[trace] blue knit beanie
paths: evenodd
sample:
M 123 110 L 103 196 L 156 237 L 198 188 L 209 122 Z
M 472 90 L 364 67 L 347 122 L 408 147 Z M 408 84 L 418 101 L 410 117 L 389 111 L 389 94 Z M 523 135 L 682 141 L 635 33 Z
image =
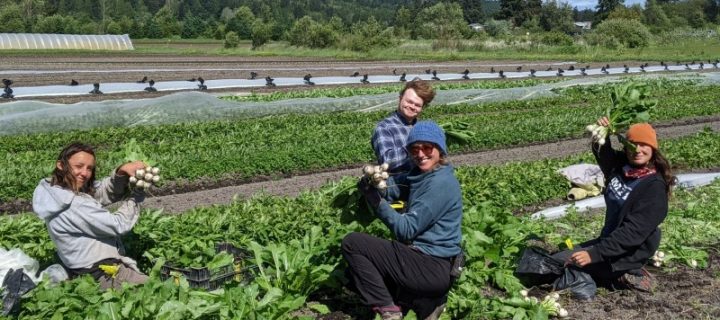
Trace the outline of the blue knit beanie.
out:
M 406 149 L 409 149 L 412 144 L 419 141 L 435 143 L 440 150 L 441 154 L 446 155 L 447 153 L 446 138 L 443 130 L 433 121 L 419 121 L 414 125 L 409 134 L 406 144 Z

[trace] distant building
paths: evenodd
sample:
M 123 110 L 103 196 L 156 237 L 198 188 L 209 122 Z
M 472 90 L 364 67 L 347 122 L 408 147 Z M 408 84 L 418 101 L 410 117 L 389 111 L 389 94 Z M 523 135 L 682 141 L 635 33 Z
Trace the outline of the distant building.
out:
M 472 23 L 468 25 L 472 30 L 477 32 L 482 31 L 485 29 L 484 25 L 479 23 Z
M 574 23 L 575 29 L 577 33 L 581 33 L 592 29 L 592 21 L 575 21 Z

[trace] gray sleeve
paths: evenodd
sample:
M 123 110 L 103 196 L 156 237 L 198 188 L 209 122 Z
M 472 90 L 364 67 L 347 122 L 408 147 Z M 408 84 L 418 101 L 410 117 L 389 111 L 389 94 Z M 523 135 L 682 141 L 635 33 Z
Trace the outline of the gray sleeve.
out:
M 132 198 L 122 201 L 116 212 L 112 213 L 98 203 L 88 198 L 78 201 L 74 201 L 68 213 L 61 216 L 66 230 L 72 232 L 78 232 L 93 237 L 109 237 L 122 235 L 130 231 L 138 220 L 140 210 L 140 206 L 133 196 Z
M 128 176 L 122 176 L 117 174 L 117 169 L 113 171 L 110 177 L 105 178 L 98 183 L 96 185 L 94 197 L 101 205 L 106 206 L 119 201 L 126 197 L 129 192 L 128 188 L 129 178 Z

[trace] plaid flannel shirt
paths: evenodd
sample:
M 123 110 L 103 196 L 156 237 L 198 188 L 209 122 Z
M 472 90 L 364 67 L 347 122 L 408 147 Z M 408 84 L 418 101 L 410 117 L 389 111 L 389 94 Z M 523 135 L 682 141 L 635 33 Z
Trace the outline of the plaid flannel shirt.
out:
M 371 141 L 372 146 L 379 164 L 388 163 L 390 172 L 401 172 L 408 171 L 414 166 L 405 148 L 408 135 L 416 120 L 410 123 L 396 110 L 389 116 L 378 123 L 373 133 Z

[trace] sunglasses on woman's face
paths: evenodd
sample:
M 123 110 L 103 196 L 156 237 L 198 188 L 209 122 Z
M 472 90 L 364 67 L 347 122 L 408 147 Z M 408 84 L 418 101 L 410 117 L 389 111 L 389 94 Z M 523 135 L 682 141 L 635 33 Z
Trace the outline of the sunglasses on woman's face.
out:
M 421 151 L 425 154 L 429 154 L 433 152 L 433 150 L 435 147 L 433 144 L 429 143 L 416 143 L 411 146 L 409 150 L 411 154 L 417 154 Z

